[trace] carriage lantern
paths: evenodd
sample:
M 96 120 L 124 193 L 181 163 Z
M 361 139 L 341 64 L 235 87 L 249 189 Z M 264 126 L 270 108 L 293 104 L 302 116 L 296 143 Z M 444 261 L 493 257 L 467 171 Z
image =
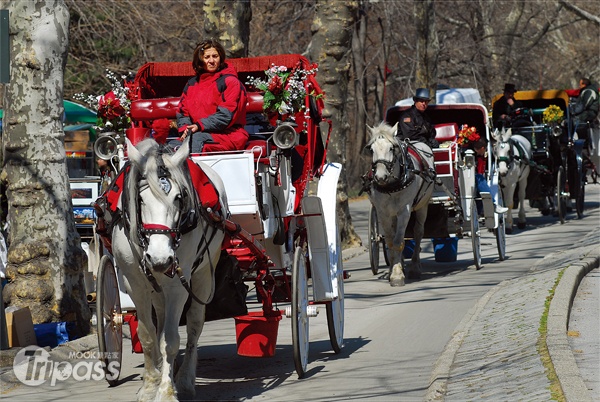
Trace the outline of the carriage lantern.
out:
M 298 133 L 294 129 L 295 124 L 290 122 L 284 122 L 275 129 L 273 136 L 273 140 L 275 144 L 278 148 L 286 150 L 291 148 L 297 145 L 299 141 L 299 137 Z

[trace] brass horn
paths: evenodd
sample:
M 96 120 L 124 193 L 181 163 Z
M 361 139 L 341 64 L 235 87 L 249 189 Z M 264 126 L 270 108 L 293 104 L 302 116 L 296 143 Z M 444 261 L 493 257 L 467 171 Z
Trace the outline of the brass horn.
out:
M 96 140 L 93 147 L 96 155 L 100 158 L 104 160 L 111 160 L 117 151 L 117 142 L 111 134 L 113 133 L 104 133 Z

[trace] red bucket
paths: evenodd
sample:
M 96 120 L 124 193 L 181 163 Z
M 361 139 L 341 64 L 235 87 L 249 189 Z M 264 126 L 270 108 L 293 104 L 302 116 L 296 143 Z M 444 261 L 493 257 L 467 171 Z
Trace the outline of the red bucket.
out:
M 275 351 L 279 322 L 282 318 L 281 311 L 275 311 L 277 315 L 265 317 L 262 311 L 257 312 L 251 312 L 247 315 L 235 317 L 237 350 L 238 355 L 249 357 L 270 357 L 274 355 Z
M 134 128 L 130 128 L 126 129 L 126 134 L 127 138 L 131 141 L 133 145 L 135 145 L 139 142 L 147 138 L 149 138 L 151 133 L 151 129 L 147 128 L 138 127 Z

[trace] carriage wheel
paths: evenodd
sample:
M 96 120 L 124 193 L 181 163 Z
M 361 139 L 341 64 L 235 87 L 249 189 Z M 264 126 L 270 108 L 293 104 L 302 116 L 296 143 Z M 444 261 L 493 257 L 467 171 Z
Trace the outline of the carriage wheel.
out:
M 292 278 L 292 295 L 291 299 L 292 331 L 292 337 L 295 367 L 299 378 L 303 378 L 307 369 L 309 345 L 309 337 L 308 296 L 308 287 L 306 265 L 306 253 L 303 247 L 297 247 L 295 251 Z
M 379 230 L 377 217 L 377 213 L 375 207 L 371 205 L 369 213 L 368 227 L 369 229 L 369 256 L 371 268 L 373 275 L 377 275 L 379 270 Z
M 496 237 L 497 248 L 499 257 L 499 261 L 504 261 L 506 257 L 506 240 L 505 225 L 505 221 L 504 214 L 498 214 L 498 225 L 496 229 L 494 229 L 494 233 Z
M 100 261 L 97 277 L 97 284 L 96 288 L 97 294 L 97 327 L 100 358 L 104 365 L 105 377 L 110 386 L 114 386 L 118 384 L 118 380 L 121 368 L 122 352 L 122 334 L 123 316 L 121 310 L 119 291 L 116 273 L 114 266 L 110 258 L 105 254 Z
M 556 190 L 557 198 L 557 204 L 558 214 L 561 224 L 565 223 L 566 214 L 567 206 L 567 200 L 568 196 L 566 193 L 566 173 L 564 167 L 560 166 L 558 170 L 557 179 L 557 186 Z
M 582 219 L 583 217 L 584 206 L 585 190 L 585 182 L 584 184 L 582 180 L 580 186 L 576 200 L 576 210 L 578 219 Z
M 344 279 L 342 255 L 340 244 L 339 235 L 338 233 L 336 246 L 337 260 L 337 269 L 336 273 L 338 296 L 337 298 L 326 305 L 327 318 L 330 341 L 333 349 L 336 354 L 340 353 L 343 346 L 344 314 Z
M 471 203 L 471 213 L 470 217 L 471 229 L 471 235 L 473 252 L 474 258 L 474 262 L 477 270 L 481 269 L 481 248 L 480 239 L 481 235 L 479 227 L 478 214 L 475 200 L 473 199 Z

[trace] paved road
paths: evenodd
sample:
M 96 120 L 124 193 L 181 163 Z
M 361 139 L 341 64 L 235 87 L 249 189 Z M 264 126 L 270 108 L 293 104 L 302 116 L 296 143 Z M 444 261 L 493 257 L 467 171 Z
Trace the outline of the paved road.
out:
M 498 262 L 494 238 L 485 234 L 482 244 L 483 270 L 473 270 L 471 252 L 466 242 L 459 242 L 459 254 L 457 263 L 438 264 L 433 262 L 430 242 L 425 248 L 425 272 L 422 280 L 410 282 L 403 288 L 391 288 L 383 275 L 373 276 L 370 271 L 367 254 L 361 251 L 345 262 L 345 268 L 353 276 L 346 282 L 346 344 L 340 355 L 333 354 L 328 340 L 325 313 L 311 320 L 309 372 L 306 379 L 298 380 L 294 372 L 291 347 L 290 320 L 281 320 L 276 356 L 266 359 L 244 358 L 236 355 L 233 319 L 208 323 L 200 339 L 199 364 L 197 372 L 197 394 L 200 400 L 342 401 L 353 399 L 387 401 L 422 401 L 440 380 L 445 387 L 447 400 L 506 400 L 505 394 L 486 395 L 483 385 L 495 390 L 500 382 L 520 376 L 523 384 L 502 389 L 512 392 L 510 400 L 549 400 L 535 350 L 541 309 L 559 270 L 574 256 L 555 252 L 568 244 L 578 244 L 593 230 L 598 228 L 600 219 L 599 186 L 588 190 L 588 212 L 583 220 L 575 220 L 572 213 L 567 224 L 560 225 L 551 217 L 530 216 L 530 227 L 507 238 L 508 260 Z M 3 399 L 20 401 L 85 400 L 91 397 L 97 400 L 132 401 L 141 385 L 141 355 L 125 354 L 122 381 L 118 387 L 110 388 L 102 381 L 77 381 L 73 379 L 36 387 L 19 386 L 9 371 L 2 375 Z M 77 362 L 68 358 L 68 351 L 95 349 L 95 338 L 87 337 L 53 351 L 53 360 Z M 366 240 L 367 203 L 357 202 L 351 205 L 352 215 L 361 235 Z M 488 366 L 486 358 L 474 358 L 474 353 L 494 353 L 493 349 L 482 346 L 481 340 L 489 340 L 500 353 Z M 533 387 L 539 394 L 526 393 L 521 399 L 519 387 Z M 453 342 L 460 333 L 465 335 L 453 352 Z M 471 393 L 470 383 L 477 384 L 475 393 Z M 129 350 L 130 344 L 126 338 L 123 350 Z M 444 358 L 448 358 L 445 371 L 441 369 Z M 449 373 L 445 379 L 440 379 L 439 373 Z M 513 371 L 514 363 L 522 368 Z M 534 265 L 545 258 L 544 264 Z M 470 372 L 464 369 L 469 364 Z

